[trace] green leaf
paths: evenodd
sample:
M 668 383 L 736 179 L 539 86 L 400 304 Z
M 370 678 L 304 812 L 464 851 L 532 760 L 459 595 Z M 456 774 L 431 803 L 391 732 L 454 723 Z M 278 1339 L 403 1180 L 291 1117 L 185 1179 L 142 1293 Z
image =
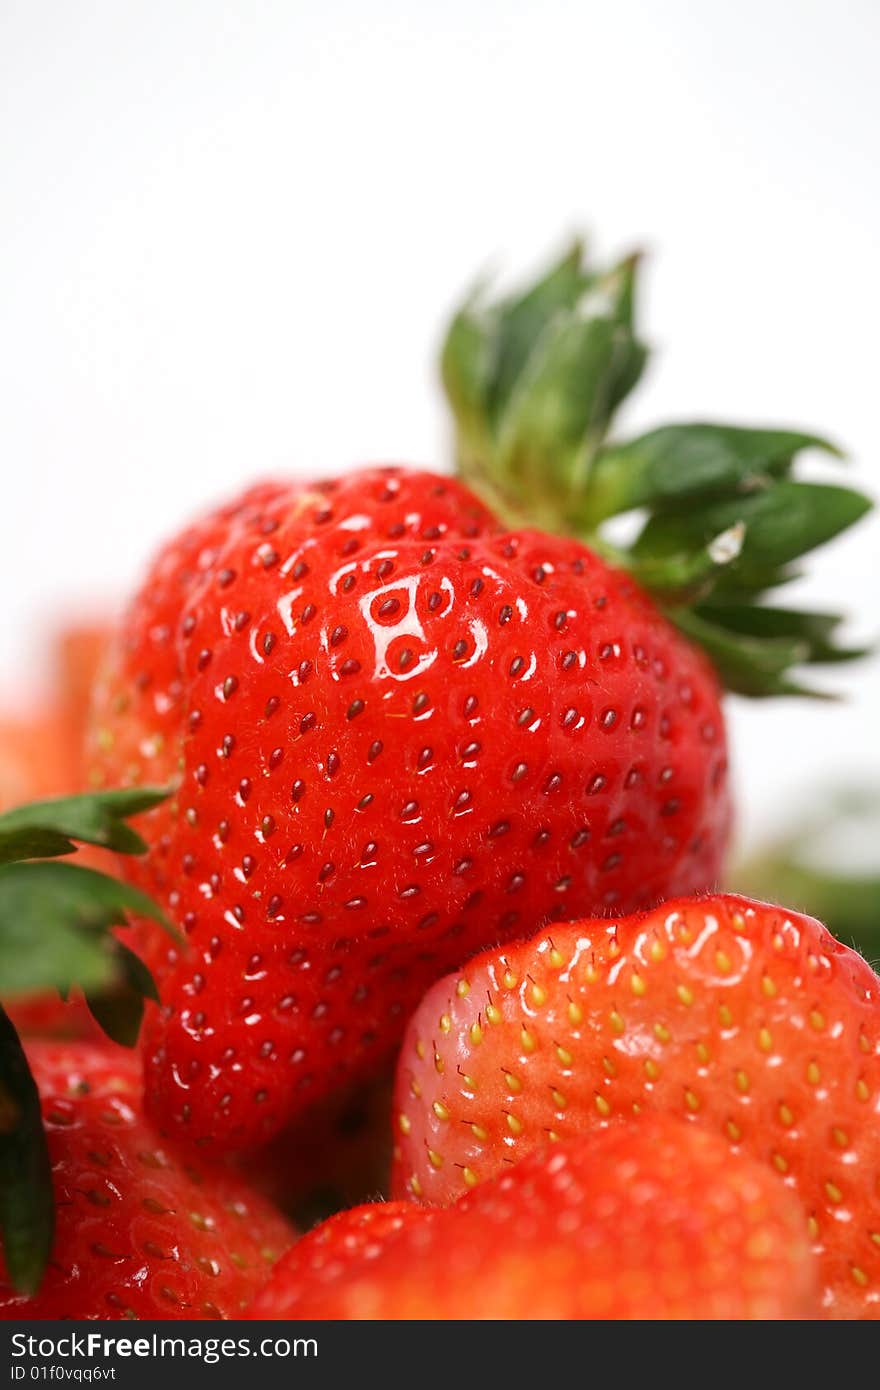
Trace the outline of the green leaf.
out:
M 708 620 L 698 611 L 686 607 L 671 611 L 671 619 L 691 640 L 703 648 L 713 663 L 725 687 L 732 692 L 754 697 L 801 694 L 822 698 L 822 694 L 799 684 L 787 675 L 791 667 L 809 660 L 809 647 L 797 638 L 764 638 L 738 634 Z
M 118 940 L 113 946 L 113 956 L 117 983 L 111 988 L 99 993 L 86 991 L 86 1000 L 91 1013 L 107 1035 L 114 1041 L 124 1046 L 133 1047 L 137 1041 L 144 1010 L 144 998 L 150 998 L 158 1003 L 158 994 L 152 974 L 140 958 Z
M 782 639 L 801 643 L 805 654 L 800 659 L 810 663 L 834 663 L 863 657 L 869 653 L 870 647 L 842 647 L 837 644 L 836 633 L 844 621 L 842 615 L 789 609 L 744 602 L 731 602 L 722 597 L 713 596 L 709 602 L 696 608 L 696 612 L 710 622 L 720 625 L 730 632 L 762 639 Z
M 16 1032 L 5 1012 L 0 1007 L 0 1226 L 3 1236 L 3 1255 L 10 1280 L 17 1291 L 29 1295 L 37 1290 L 50 1255 L 54 1229 L 54 1204 L 51 1169 L 38 1091 Z
M 781 480 L 756 493 L 694 509 L 655 514 L 647 522 L 632 549 L 635 558 L 656 561 L 666 556 L 700 551 L 717 536 L 740 524 L 745 528 L 740 554 L 726 569 L 732 584 L 740 588 L 764 589 L 797 558 L 828 541 L 862 517 L 872 505 L 865 496 L 853 490 L 837 486 Z
M 0 865 L 19 860 L 55 857 L 71 853 L 76 849 L 75 841 L 101 846 L 125 854 L 142 854 L 147 847 L 144 841 L 126 822 L 127 818 L 156 806 L 169 795 L 168 789 L 134 788 L 81 795 L 25 804 L 0 815 Z
M 73 864 L 47 861 L 8 864 L 0 868 L 0 994 L 8 997 L 54 987 L 66 991 L 76 984 L 92 994 L 110 984 L 115 977 L 114 939 L 106 934 L 110 926 L 126 926 L 128 913 L 149 917 L 164 926 L 176 940 L 179 936 L 155 903 L 144 893 L 97 871 Z
M 494 348 L 491 380 L 486 399 L 487 414 L 492 426 L 496 428 L 528 359 L 546 328 L 560 311 L 573 308 L 585 291 L 595 282 L 596 276 L 585 265 L 583 243 L 576 239 L 558 262 L 524 293 L 501 304 L 495 314 Z
M 837 456 L 840 452 L 828 441 L 816 435 L 787 430 L 749 429 L 705 422 L 664 425 L 630 441 L 605 446 L 593 463 L 582 513 L 583 525 L 594 526 L 606 518 L 637 508 L 665 509 L 700 499 L 704 501 L 748 493 L 771 479 L 787 474 L 798 452 L 812 447 Z

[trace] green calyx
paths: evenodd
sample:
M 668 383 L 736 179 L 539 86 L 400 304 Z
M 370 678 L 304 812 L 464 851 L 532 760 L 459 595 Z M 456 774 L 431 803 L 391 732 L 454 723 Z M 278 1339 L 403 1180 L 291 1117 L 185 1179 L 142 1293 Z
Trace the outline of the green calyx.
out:
M 454 420 L 458 473 L 513 525 L 527 525 L 576 536 L 634 575 L 690 638 L 704 646 L 728 688 L 747 695 L 811 694 L 791 670 L 802 665 L 849 659 L 863 653 L 835 642 L 839 616 L 765 605 L 766 593 L 796 576 L 799 559 L 857 521 L 872 505 L 864 495 L 843 486 L 799 481 L 794 472 L 801 452 L 811 449 L 839 457 L 835 447 L 816 435 L 790 430 L 750 429 L 706 422 L 670 424 L 626 440 L 610 436 L 616 410 L 641 377 L 648 353 L 635 328 L 637 257 L 630 256 L 607 270 L 592 268 L 579 241 L 538 282 L 520 294 L 494 302 L 478 289 L 452 318 L 441 355 L 442 378 Z M 635 539 L 626 547 L 609 539 L 607 523 L 626 514 L 636 518 Z
M 177 933 L 150 897 L 106 874 L 65 860 L 82 842 L 126 854 L 140 854 L 147 846 L 127 822 L 127 818 L 156 806 L 168 793 L 162 790 L 136 789 L 98 793 L 27 804 L 0 815 L 0 996 L 5 1002 L 55 988 L 65 1001 L 73 988 L 81 990 L 96 1021 L 114 1041 L 131 1047 L 136 1042 L 146 998 L 158 998 L 152 976 L 141 960 L 116 936 L 114 928 L 127 926 L 130 915 L 146 916 L 161 924 L 176 940 Z M 0 1225 L 6 1269 L 15 1289 L 29 1295 L 37 1290 L 50 1254 L 54 1211 L 50 1164 L 37 1091 L 21 1042 L 7 1013 L 0 1006 Z

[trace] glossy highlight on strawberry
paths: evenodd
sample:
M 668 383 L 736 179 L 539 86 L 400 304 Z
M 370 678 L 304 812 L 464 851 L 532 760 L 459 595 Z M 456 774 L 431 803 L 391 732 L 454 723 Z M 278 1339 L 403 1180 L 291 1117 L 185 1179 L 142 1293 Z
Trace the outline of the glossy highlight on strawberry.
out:
M 819 1261 L 826 1309 L 832 1316 L 877 1317 L 880 1306 L 880 983 L 871 967 L 811 918 L 730 895 L 668 902 L 648 914 L 554 925 L 527 941 L 487 951 L 430 989 L 408 1028 L 399 1064 L 396 1097 L 397 1148 L 393 1192 L 433 1203 L 449 1202 L 549 1140 L 560 1140 L 646 1112 L 671 1114 L 725 1138 L 733 1150 L 766 1162 L 800 1196 Z
M 262 484 L 169 544 L 124 618 L 115 655 L 100 690 L 95 722 L 95 766 L 107 784 L 174 781 L 178 794 L 144 821 L 151 851 L 144 865 L 124 866 L 162 903 L 189 940 L 182 954 L 145 931 L 141 948 L 160 978 L 162 1005 L 146 1040 L 148 1096 L 154 1113 L 177 1134 L 242 1147 L 267 1138 L 309 1104 L 388 1055 L 427 985 L 485 943 L 531 932 L 536 923 L 590 912 L 627 910 L 716 883 L 729 824 L 725 742 L 717 682 L 705 658 L 671 627 L 643 591 L 577 541 L 530 531 L 507 532 L 463 485 L 431 474 L 392 468 L 366 470 L 335 482 Z

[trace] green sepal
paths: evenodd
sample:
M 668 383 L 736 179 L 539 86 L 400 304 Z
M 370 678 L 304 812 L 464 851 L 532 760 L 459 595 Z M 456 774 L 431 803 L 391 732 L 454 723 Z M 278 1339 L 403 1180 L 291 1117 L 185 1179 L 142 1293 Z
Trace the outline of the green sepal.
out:
M 147 998 L 157 1002 L 159 997 L 153 976 L 143 961 L 121 942 L 115 941 L 112 947 L 116 983 L 111 988 L 98 992 L 86 990 L 86 1001 L 90 1011 L 106 1035 L 122 1046 L 133 1047 L 137 1041 L 144 1010 L 144 1002 Z
M 596 526 L 608 518 L 637 508 L 663 510 L 745 494 L 789 473 L 798 453 L 814 448 L 840 458 L 840 451 L 830 441 L 812 434 L 787 430 L 752 429 L 705 422 L 664 425 L 632 440 L 607 445 L 595 458 L 584 494 L 578 521 L 585 527 Z
M 4 1010 L 0 1007 L 0 1228 L 3 1238 L 3 1255 L 9 1280 L 20 1294 L 31 1295 L 37 1290 L 49 1259 L 54 1231 L 54 1201 L 51 1168 L 38 1091 L 16 1031 Z
M 714 666 L 724 687 L 731 692 L 753 697 L 785 695 L 806 695 L 821 696 L 822 692 L 815 691 L 797 682 L 787 674 L 791 668 L 809 659 L 807 645 L 796 639 L 753 637 L 733 632 L 708 620 L 697 610 L 683 606 L 670 612 L 671 619 L 690 640 L 703 648 Z
M 648 559 L 655 563 L 665 557 L 702 551 L 713 539 L 737 526 L 744 528 L 738 555 L 723 568 L 718 588 L 729 582 L 732 587 L 760 591 L 775 585 L 795 559 L 827 542 L 863 516 L 872 506 L 868 498 L 854 490 L 832 485 L 797 482 L 784 479 L 757 492 L 694 509 L 655 514 L 647 521 L 631 550 L 637 563 Z
M 127 818 L 153 808 L 168 796 L 168 789 L 134 788 L 93 793 L 28 803 L 0 814 L 0 865 L 19 860 L 57 857 L 75 852 L 76 841 L 102 847 L 124 854 L 142 854 L 147 847 L 141 836 L 125 823 Z
M 48 861 L 29 861 L 0 867 L 0 996 L 28 995 L 48 987 L 68 991 L 76 984 L 92 994 L 116 981 L 115 939 L 108 934 L 111 927 L 127 925 L 128 914 L 142 915 L 159 923 L 178 941 L 179 935 L 155 903 L 142 891 L 97 871 L 71 863 Z

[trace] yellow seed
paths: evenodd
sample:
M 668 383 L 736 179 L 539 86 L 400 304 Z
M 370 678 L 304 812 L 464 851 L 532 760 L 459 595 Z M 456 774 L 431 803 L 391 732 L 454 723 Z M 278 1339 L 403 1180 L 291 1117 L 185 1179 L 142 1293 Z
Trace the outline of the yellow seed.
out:
M 730 958 L 723 950 L 716 951 L 715 960 L 716 968 L 720 974 L 725 974 L 729 973 L 732 965 Z
M 733 1142 L 739 1142 L 742 1136 L 741 1128 L 732 1120 L 728 1120 L 725 1127 L 728 1135 Z
M 421 1097 L 422 1093 L 421 1088 L 417 1080 L 413 1077 L 410 1081 L 410 1089 L 413 1096 L 417 1099 Z
M 748 1075 L 742 1070 L 738 1070 L 735 1074 L 735 1083 L 738 1089 L 741 1093 L 745 1093 L 749 1090 L 750 1084 Z
M 475 1123 L 471 1125 L 471 1131 L 476 1139 L 481 1142 L 485 1141 L 488 1137 L 488 1132 L 480 1125 Z
M 835 1204 L 839 1203 L 842 1199 L 842 1192 L 831 1180 L 825 1182 L 824 1189 L 829 1201 Z
M 870 1232 L 870 1238 L 872 1242 L 876 1245 L 880 1246 L 880 1232 Z
M 422 1193 L 422 1187 L 419 1179 L 416 1174 L 412 1174 L 410 1180 L 409 1184 L 411 1192 L 417 1197 L 421 1197 Z
M 557 1089 L 553 1089 L 551 1092 L 552 1098 L 557 1109 L 564 1110 L 567 1106 L 567 1099 L 565 1095 Z
M 560 1138 L 559 1133 L 552 1129 L 546 1131 L 548 1139 L 552 1142 L 558 1142 Z
M 788 1171 L 789 1166 L 785 1158 L 780 1153 L 774 1153 L 772 1157 L 773 1164 L 779 1172 L 783 1174 Z
M 435 1071 L 439 1074 L 443 1074 L 445 1070 L 445 1062 L 439 1053 L 435 1053 L 434 1058 L 434 1063 Z
M 436 1151 L 429 1148 L 427 1152 L 428 1159 L 432 1167 L 438 1170 L 443 1166 L 444 1159 L 442 1155 Z
M 479 1019 L 470 1026 L 469 1034 L 471 1042 L 474 1046 L 478 1046 L 482 1042 L 483 1036 L 483 1031 Z
M 552 967 L 556 969 L 561 969 L 565 962 L 565 958 L 557 948 L 552 947 L 548 959 Z
M 611 1113 L 611 1106 L 605 1097 L 599 1094 L 595 1094 L 595 1102 L 596 1108 L 599 1114 L 604 1117 L 608 1117 Z
M 567 1067 L 572 1066 L 573 1056 L 567 1049 L 560 1045 L 556 1045 L 556 1054 L 562 1066 Z
M 794 1115 L 790 1108 L 785 1103 L 780 1103 L 778 1110 L 778 1114 L 780 1121 L 784 1126 L 789 1127 L 793 1125 L 794 1121 Z
M 654 1033 L 657 1039 L 662 1043 L 668 1043 L 671 1038 L 671 1034 L 664 1024 L 657 1022 L 654 1026 Z
M 423 1060 L 425 1056 L 425 1047 L 423 1042 L 421 1039 L 417 1039 L 415 1045 L 415 1051 L 420 1060 Z
M 706 1043 L 701 1041 L 696 1044 L 696 1051 L 699 1062 L 705 1066 L 711 1059 L 711 1053 Z
M 862 1052 L 867 1054 L 872 1051 L 872 1046 L 866 1035 L 862 1032 L 859 1033 L 859 1045 Z
M 808 1233 L 811 1239 L 815 1241 L 818 1237 L 819 1231 L 819 1224 L 815 1216 L 809 1215 L 807 1223 Z
M 509 1112 L 506 1115 L 506 1119 L 507 1125 L 511 1133 L 516 1136 L 520 1134 L 522 1130 L 522 1124 L 516 1116 Z
M 815 1009 L 810 1011 L 809 1020 L 811 1027 L 816 1031 L 822 1031 L 825 1027 L 825 1016 L 818 1010 Z
M 776 933 L 772 939 L 772 943 L 773 947 L 777 952 L 781 952 L 784 948 L 785 942 L 781 933 Z
M 807 1066 L 806 1077 L 809 1084 L 814 1085 L 818 1085 L 821 1079 L 821 1074 L 818 1065 L 815 1061 L 811 1061 Z
M 746 924 L 744 916 L 739 912 L 734 912 L 731 916 L 731 922 L 734 928 L 738 932 L 742 932 L 745 928 Z
M 695 1112 L 699 1110 L 700 1106 L 700 1101 L 697 1095 L 691 1089 L 686 1089 L 684 1093 L 685 1104 L 691 1112 Z
M 609 1016 L 609 1021 L 613 1032 L 617 1034 L 623 1034 L 625 1027 L 624 1020 L 618 1011 L 614 1009 Z
M 845 1149 L 849 1147 L 849 1137 L 846 1132 L 836 1126 L 832 1128 L 832 1136 L 834 1141 L 840 1148 Z
M 466 997 L 470 991 L 470 983 L 463 977 L 458 980 L 456 987 L 456 994 L 462 998 Z
M 766 997 L 775 997 L 777 990 L 775 983 L 769 976 L 765 975 L 762 979 L 762 991 Z
M 519 1093 L 522 1089 L 522 1081 L 514 1074 L 506 1071 L 505 1076 L 505 1082 L 508 1090 L 514 1093 Z
M 656 1064 L 652 1059 L 649 1058 L 644 1061 L 644 1070 L 645 1074 L 650 1081 L 656 1080 L 659 1074 L 659 1070 Z
M 639 1115 L 641 1112 L 641 1107 L 638 1102 L 634 1101 L 632 1104 L 632 1110 L 635 1115 Z
M 490 1003 L 486 1006 L 486 1015 L 487 1021 L 491 1024 L 496 1024 L 500 1022 L 502 1018 L 501 1011 L 494 1004 Z
M 470 1167 L 465 1166 L 462 1171 L 463 1180 L 468 1187 L 472 1187 L 476 1185 L 478 1181 L 477 1176 Z
M 520 1040 L 522 1050 L 527 1053 L 531 1053 L 535 1051 L 537 1044 L 535 1037 L 524 1027 L 521 1029 Z
M 617 1069 L 613 1060 L 609 1056 L 604 1056 L 602 1060 L 603 1064 L 603 1068 L 608 1076 L 613 1079 L 617 1074 Z
M 449 1111 L 441 1101 L 434 1101 L 432 1104 L 432 1108 L 435 1115 L 442 1121 L 448 1121 L 449 1117 Z
M 590 962 L 585 968 L 584 974 L 586 983 L 591 984 L 596 983 L 600 977 L 599 972 L 594 963 Z
M 680 984 L 677 988 L 676 992 L 679 1000 L 683 1005 L 688 1006 L 692 1005 L 694 998 L 692 991 L 686 985 Z
M 398 1118 L 398 1124 L 401 1132 L 405 1135 L 409 1135 L 412 1127 L 410 1119 L 405 1113 L 401 1113 Z
M 510 989 L 515 988 L 518 983 L 518 978 L 514 972 L 507 967 L 502 978 L 502 982 L 505 988 Z
M 439 1021 L 439 1026 L 442 1032 L 447 1034 L 451 1031 L 452 1025 L 452 1021 L 449 1014 L 442 1014 Z
M 866 1083 L 863 1079 L 859 1079 L 856 1084 L 856 1096 L 859 1101 L 864 1102 L 870 1098 L 870 1091 Z
M 723 1028 L 728 1028 L 732 1026 L 733 1020 L 732 1014 L 730 1009 L 725 1003 L 719 1006 L 718 1014 L 720 1023 Z
M 859 1267 L 854 1265 L 851 1268 L 852 1276 L 855 1282 L 861 1287 L 865 1287 L 869 1282 L 868 1277 L 864 1271 Z
M 645 995 L 647 987 L 643 978 L 635 972 L 633 972 L 630 982 L 632 993 L 639 998 Z
M 533 982 L 530 990 L 532 1001 L 536 1007 L 540 1007 L 546 1002 L 547 996 L 546 990 L 539 984 Z
M 685 944 L 689 944 L 692 940 L 692 933 L 685 923 L 681 923 L 678 930 L 678 938 Z
M 652 961 L 656 963 L 660 962 L 665 958 L 666 952 L 665 946 L 659 939 L 655 937 L 649 949 L 649 953 Z
M 579 1025 L 583 1020 L 583 1013 L 578 1004 L 573 1001 L 569 1001 L 567 1011 L 569 1022 L 574 1026 Z
M 461 1073 L 461 1077 L 464 1084 L 464 1088 L 472 1092 L 476 1092 L 477 1088 L 477 1083 L 473 1077 L 465 1073 Z
M 759 1031 L 758 1036 L 758 1045 L 760 1050 L 766 1053 L 771 1051 L 772 1047 L 772 1036 L 770 1032 L 766 1027 L 762 1027 Z
M 620 954 L 621 948 L 616 938 L 612 937 L 608 945 L 608 954 L 611 959 L 615 959 Z

